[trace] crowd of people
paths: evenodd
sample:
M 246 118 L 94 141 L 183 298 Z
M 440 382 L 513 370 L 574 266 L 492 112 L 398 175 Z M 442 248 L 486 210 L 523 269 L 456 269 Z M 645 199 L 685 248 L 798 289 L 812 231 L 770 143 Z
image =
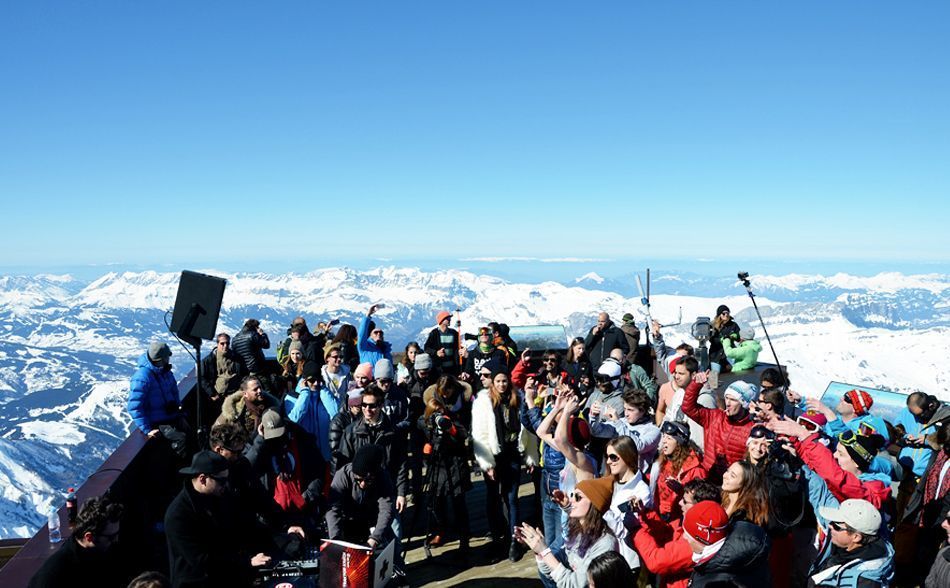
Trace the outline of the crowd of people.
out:
M 452 314 L 440 311 L 424 343 L 409 342 L 397 365 L 373 305 L 357 326 L 320 323 L 312 332 L 303 317 L 295 318 L 277 350 L 278 370 L 263 356 L 271 342 L 257 320 L 249 320 L 233 338 L 223 332 L 201 367 L 202 399 L 214 420 L 207 441 L 198 439 L 183 411 L 165 343 L 151 343 L 132 378 L 128 409 L 136 427 L 174 457 L 168 466 L 155 466 L 164 475 L 179 475 L 184 483 L 163 514 L 171 586 L 245 585 L 278 554 L 293 554 L 318 538 L 341 539 L 381 550 L 393 541 L 397 581 L 405 583 L 402 541 L 419 530 L 426 551 L 454 540 L 463 563 L 471 556 L 468 493 L 481 475 L 493 559 L 519 561 L 531 552 L 541 585 L 563 588 L 646 585 L 665 586 L 950 586 L 950 407 L 925 392 L 911 393 L 900 416 L 890 423 L 874 412 L 874 396 L 861 389 L 849 390 L 834 408 L 792 389 L 788 374 L 776 367 L 755 372 L 760 346 L 751 327 L 737 324 L 724 304 L 713 319 L 708 362 L 687 343 L 669 347 L 657 322 L 643 338 L 631 314 L 618 326 L 603 312 L 586 336 L 570 340 L 565 351 L 519 349 L 505 324 L 491 322 L 469 338 L 451 327 Z M 101 555 L 114 537 L 117 506 L 97 502 L 84 508 L 68 554 L 52 556 L 33 584 L 83 559 L 76 552 Z M 519 488 L 530 480 L 534 489 L 528 509 L 519 498 Z

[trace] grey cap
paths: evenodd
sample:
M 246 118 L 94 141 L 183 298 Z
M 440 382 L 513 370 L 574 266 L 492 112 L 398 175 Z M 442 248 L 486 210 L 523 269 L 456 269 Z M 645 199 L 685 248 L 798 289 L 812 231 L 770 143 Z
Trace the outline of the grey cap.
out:
M 413 366 L 415 370 L 424 370 L 432 368 L 432 360 L 430 356 L 426 353 L 420 353 L 422 354 L 417 354 L 414 360 Z
M 381 359 L 376 362 L 373 372 L 376 380 L 382 380 L 387 379 L 392 380 L 394 376 L 392 364 L 388 359 Z
M 753 328 L 749 326 L 740 329 L 740 338 L 743 340 L 750 340 L 754 339 L 755 332 Z
M 266 440 L 277 438 L 284 435 L 286 427 L 283 419 L 278 412 L 272 409 L 268 409 L 263 414 L 261 418 L 261 422 L 263 430 L 263 438 Z
M 172 353 L 166 343 L 158 341 L 151 341 L 148 350 L 148 357 L 151 361 L 156 362 L 162 359 L 171 357 Z

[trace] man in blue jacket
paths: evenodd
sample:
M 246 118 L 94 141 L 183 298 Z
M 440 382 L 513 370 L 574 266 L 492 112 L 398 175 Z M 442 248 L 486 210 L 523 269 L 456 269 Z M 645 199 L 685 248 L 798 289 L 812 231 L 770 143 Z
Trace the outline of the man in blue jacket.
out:
M 380 305 L 373 305 L 362 319 L 359 326 L 358 333 L 358 349 L 361 363 L 369 363 L 374 366 L 380 359 L 386 359 L 392 362 L 391 343 L 384 340 L 384 335 L 383 331 L 370 317 L 378 311 Z
M 154 341 L 149 344 L 148 351 L 139 357 L 137 368 L 130 380 L 130 394 L 127 406 L 128 411 L 136 426 L 151 439 L 164 434 L 163 426 L 177 427 L 183 419 L 180 407 L 179 389 L 169 359 L 172 354 L 166 343 Z

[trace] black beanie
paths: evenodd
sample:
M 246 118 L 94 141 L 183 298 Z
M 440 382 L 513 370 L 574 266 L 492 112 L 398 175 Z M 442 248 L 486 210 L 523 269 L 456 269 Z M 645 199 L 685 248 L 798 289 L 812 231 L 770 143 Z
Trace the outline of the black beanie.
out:
M 319 380 L 321 375 L 321 370 L 320 366 L 317 362 L 313 361 L 308 361 L 304 364 L 302 372 L 302 376 L 305 380 L 310 379 Z
M 380 447 L 374 444 L 369 444 L 362 447 L 357 451 L 353 459 L 352 466 L 352 471 L 355 475 L 364 476 L 377 473 L 381 467 L 382 461 L 382 451 Z
M 731 312 L 729 308 L 725 305 L 723 304 L 718 307 L 716 312 L 716 316 L 720 315 L 722 312 L 727 311 Z
M 871 462 L 877 454 L 881 446 L 879 436 L 875 435 L 871 436 L 859 435 L 854 435 L 854 442 L 845 445 L 845 448 L 858 467 L 862 472 L 866 472 Z

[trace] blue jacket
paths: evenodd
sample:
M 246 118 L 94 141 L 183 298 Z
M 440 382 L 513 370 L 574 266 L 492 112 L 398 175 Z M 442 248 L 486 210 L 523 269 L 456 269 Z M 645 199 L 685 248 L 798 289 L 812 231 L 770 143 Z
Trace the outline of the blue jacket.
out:
M 831 493 L 825 482 L 808 467 L 804 466 L 803 471 L 808 481 L 809 500 L 813 507 L 821 532 L 821 542 L 818 555 L 811 568 L 809 575 L 816 586 L 856 587 L 861 583 L 875 582 L 883 586 L 888 586 L 894 576 L 894 549 L 888 540 L 880 534 L 872 543 L 875 547 L 874 551 L 878 556 L 868 560 L 854 559 L 843 564 L 833 565 L 828 561 L 832 554 L 832 544 L 827 520 L 822 517 L 819 511 L 820 507 L 838 508 L 840 503 Z M 881 532 L 886 531 L 886 524 L 882 523 Z
M 357 345 L 361 363 L 368 362 L 374 366 L 379 359 L 386 359 L 392 362 L 391 343 L 384 340 L 380 346 L 369 338 L 370 334 L 369 326 L 370 320 L 370 316 L 364 316 L 360 323 L 358 331 L 358 340 Z
M 337 414 L 339 406 L 328 388 L 323 387 L 318 391 L 311 391 L 302 380 L 296 389 L 298 396 L 288 415 L 289 419 L 297 424 L 314 437 L 321 454 L 326 462 L 331 463 L 330 437 L 330 419 Z
M 824 432 L 835 440 L 839 434 L 844 432 L 849 429 L 857 434 L 861 425 L 865 423 L 872 428 L 888 442 L 890 441 L 887 427 L 883 419 L 877 416 L 870 414 L 864 414 L 845 423 L 839 418 L 828 422 L 824 428 Z
M 135 424 L 146 435 L 160 424 L 169 423 L 177 419 L 180 414 L 180 399 L 178 386 L 173 371 L 154 366 L 148 358 L 147 353 L 143 353 L 138 360 L 137 368 L 130 380 L 130 393 L 127 405 L 127 409 Z
M 925 473 L 933 451 L 929 446 L 924 447 L 905 447 L 899 452 L 898 460 L 904 468 L 912 470 L 914 475 L 919 478 Z M 921 436 L 925 424 L 917 421 L 906 407 L 900 411 L 894 425 L 898 425 L 903 426 L 906 435 Z

